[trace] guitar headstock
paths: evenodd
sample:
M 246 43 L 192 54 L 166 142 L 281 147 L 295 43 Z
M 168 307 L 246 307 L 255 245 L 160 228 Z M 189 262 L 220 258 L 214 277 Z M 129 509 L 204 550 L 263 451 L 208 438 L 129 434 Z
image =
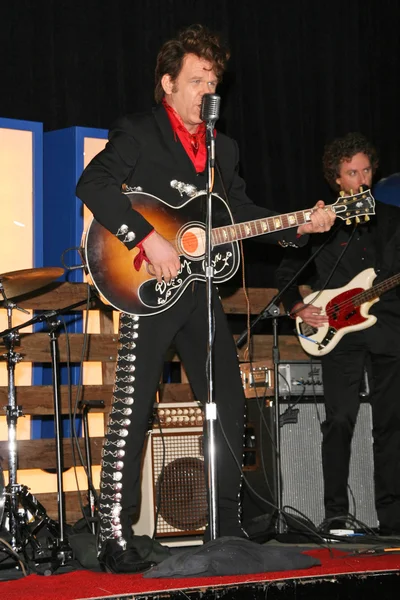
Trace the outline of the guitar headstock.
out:
M 375 215 L 375 201 L 369 189 L 363 190 L 361 185 L 359 193 L 346 196 L 344 192 L 341 192 L 340 196 L 336 202 L 331 207 L 339 218 L 346 221 L 346 224 L 350 224 L 351 220 L 355 219 L 358 224 L 361 220 L 368 221 L 370 220 L 370 215 Z

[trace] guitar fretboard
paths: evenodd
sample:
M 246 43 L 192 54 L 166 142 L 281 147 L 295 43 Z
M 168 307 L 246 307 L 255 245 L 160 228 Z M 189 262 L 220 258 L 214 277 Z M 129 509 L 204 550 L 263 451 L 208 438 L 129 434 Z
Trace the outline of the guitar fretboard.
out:
M 212 242 L 214 246 L 247 238 L 263 235 L 272 232 L 292 228 L 310 222 L 312 212 L 311 208 L 306 210 L 298 211 L 281 215 L 275 215 L 270 217 L 229 225 L 212 229 Z M 333 208 L 331 206 L 326 208 Z
M 354 306 L 359 306 L 364 303 L 372 300 L 378 297 L 385 292 L 395 287 L 400 284 L 400 274 L 396 274 L 388 279 L 366 290 L 355 296 L 352 300 Z

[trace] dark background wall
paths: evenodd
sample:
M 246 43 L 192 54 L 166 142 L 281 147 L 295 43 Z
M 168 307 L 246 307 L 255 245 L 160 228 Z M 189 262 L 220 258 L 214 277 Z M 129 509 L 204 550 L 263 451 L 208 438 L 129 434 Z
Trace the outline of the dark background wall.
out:
M 319 197 L 331 200 L 321 173 L 321 156 L 325 142 L 348 131 L 360 130 L 378 145 L 381 159 L 379 175 L 384 176 L 400 170 L 400 140 L 398 122 L 400 102 L 400 2 L 396 0 L 56 0 L 9 0 L 0 10 L 0 116 L 42 122 L 46 131 L 72 126 L 107 127 L 122 113 L 146 110 L 153 102 L 154 65 L 159 47 L 181 27 L 198 21 L 221 32 L 228 41 L 232 51 L 228 72 L 221 88 L 222 110 L 218 126 L 240 143 L 242 172 L 247 181 L 249 194 L 258 203 L 282 212 L 312 206 Z M 252 281 L 268 282 L 268 268 L 260 271 L 257 266 L 260 252 L 265 256 L 265 247 L 249 242 Z M 272 251 L 270 266 L 277 258 Z

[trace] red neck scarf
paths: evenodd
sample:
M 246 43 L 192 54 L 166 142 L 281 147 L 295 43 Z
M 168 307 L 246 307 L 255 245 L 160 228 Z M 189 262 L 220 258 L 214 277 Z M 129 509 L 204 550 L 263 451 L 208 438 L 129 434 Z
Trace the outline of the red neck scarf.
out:
M 191 134 L 184 125 L 181 118 L 171 105 L 164 98 L 162 102 L 170 121 L 174 133 L 175 139 L 178 137 L 195 168 L 196 172 L 201 172 L 205 170 L 207 157 L 205 138 L 206 128 L 205 123 L 200 123 L 195 133 Z

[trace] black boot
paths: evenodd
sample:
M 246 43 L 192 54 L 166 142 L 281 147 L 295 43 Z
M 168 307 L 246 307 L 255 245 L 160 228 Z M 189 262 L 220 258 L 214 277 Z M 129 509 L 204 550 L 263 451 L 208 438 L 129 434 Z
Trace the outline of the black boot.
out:
M 102 549 L 99 556 L 99 563 L 104 571 L 118 574 L 119 573 L 139 573 L 147 570 L 156 564 L 155 562 L 148 560 L 143 560 L 136 549 L 133 547 L 129 547 L 125 550 L 114 540 L 107 540 Z

